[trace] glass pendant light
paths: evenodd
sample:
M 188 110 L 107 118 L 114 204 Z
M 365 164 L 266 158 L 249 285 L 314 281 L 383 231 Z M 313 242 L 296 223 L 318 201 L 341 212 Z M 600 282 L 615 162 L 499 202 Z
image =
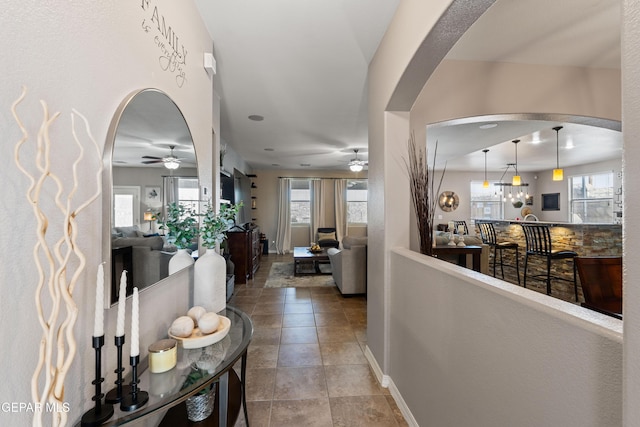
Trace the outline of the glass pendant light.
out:
M 521 141 L 517 140 L 516 140 L 511 141 L 515 144 L 515 174 L 512 179 L 512 185 L 515 186 L 520 186 L 521 184 L 521 178 L 518 173 L 517 164 L 517 144 Z
M 559 130 L 563 128 L 562 126 L 558 126 L 553 128 L 556 132 L 556 142 L 557 162 L 556 169 L 553 170 L 553 181 L 563 181 L 563 171 L 564 170 L 559 167 L 559 138 L 558 136 Z
M 483 188 L 489 188 L 489 182 L 487 179 L 487 152 L 490 150 L 488 149 L 483 149 L 485 165 L 484 166 L 484 177 Z

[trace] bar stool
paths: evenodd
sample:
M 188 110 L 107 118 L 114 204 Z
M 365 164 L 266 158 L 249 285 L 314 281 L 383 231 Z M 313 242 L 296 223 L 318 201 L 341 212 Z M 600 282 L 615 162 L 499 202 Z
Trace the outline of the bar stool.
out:
M 553 250 L 549 227 L 546 225 L 521 224 L 526 240 L 526 248 L 524 274 L 524 286 L 526 289 L 528 258 L 530 256 L 540 256 L 546 258 L 546 274 L 532 275 L 531 277 L 544 277 L 547 285 L 547 295 L 551 295 L 551 278 L 571 282 L 571 280 L 556 276 L 551 276 L 551 261 L 562 259 L 573 259 L 573 280 L 575 296 L 576 301 L 578 301 L 578 296 L 576 276 L 576 267 L 575 258 L 578 254 L 576 252 L 568 250 Z
M 518 284 L 520 284 L 519 266 L 519 250 L 517 242 L 503 241 L 498 241 L 496 232 L 492 222 L 485 221 L 475 221 L 479 228 L 482 241 L 493 249 L 494 254 L 493 263 L 493 276 L 496 277 L 497 252 L 499 251 L 500 255 L 500 263 L 502 278 L 504 281 L 504 272 L 503 251 L 506 250 L 515 249 L 515 265 L 505 264 L 509 267 L 515 268 L 518 280 Z

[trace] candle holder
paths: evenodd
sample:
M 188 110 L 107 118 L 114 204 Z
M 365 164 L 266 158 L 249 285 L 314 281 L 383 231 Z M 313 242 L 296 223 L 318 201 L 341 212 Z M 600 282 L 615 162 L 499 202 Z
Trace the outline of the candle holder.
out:
M 104 335 L 97 337 L 92 337 L 92 345 L 95 350 L 95 370 L 96 376 L 94 381 L 91 383 L 95 385 L 95 394 L 92 399 L 95 403 L 94 407 L 83 414 L 81 421 L 81 426 L 99 426 L 109 419 L 115 413 L 111 404 L 102 404 L 102 399 L 104 396 L 101 391 L 101 383 L 105 380 L 101 376 L 101 349 L 104 344 Z
M 113 372 L 117 374 L 117 378 L 115 382 L 116 387 L 111 390 L 106 394 L 105 401 L 106 403 L 115 404 L 121 402 L 123 396 L 129 394 L 131 389 L 129 385 L 123 385 L 124 381 L 122 376 L 124 371 L 122 363 L 122 349 L 125 342 L 125 335 L 120 336 L 115 336 L 114 342 L 117 349 L 117 367 Z
M 120 405 L 121 410 L 126 411 L 133 411 L 142 407 L 148 402 L 149 398 L 148 393 L 145 391 L 138 390 L 139 379 L 137 373 L 137 368 L 139 361 L 139 356 L 130 356 L 130 364 L 132 368 L 131 374 L 132 378 L 130 385 L 131 388 L 129 393 L 122 396 L 122 399 Z

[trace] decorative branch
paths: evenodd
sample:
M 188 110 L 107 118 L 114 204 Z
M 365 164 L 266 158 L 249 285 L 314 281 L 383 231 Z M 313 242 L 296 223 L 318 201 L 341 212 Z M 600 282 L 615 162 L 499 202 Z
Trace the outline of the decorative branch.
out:
M 101 160 L 96 172 L 96 191 L 74 209 L 72 201 L 79 188 L 78 167 L 84 156 L 84 146 L 76 132 L 75 117 L 81 117 L 88 137 L 100 159 L 100 148 L 92 134 L 87 119 L 74 109 L 71 115 L 71 129 L 74 141 L 79 149 L 79 154 L 72 165 L 72 186 L 66 197 L 62 180 L 51 169 L 51 150 L 50 129 L 59 116 L 59 112 L 50 117 L 46 103 L 42 100 L 43 118 L 36 140 L 35 173 L 28 170 L 20 161 L 20 150 L 30 137 L 17 112 L 17 108 L 26 96 L 26 87 L 10 109 L 22 135 L 14 150 L 14 160 L 19 170 L 26 176 L 30 183 L 25 196 L 31 205 L 37 221 L 36 231 L 37 239 L 33 252 L 38 278 L 35 295 L 35 302 L 39 322 L 43 331 L 39 349 L 39 358 L 31 380 L 31 392 L 33 401 L 43 406 L 47 403 L 60 410 L 51 412 L 52 418 L 50 425 L 63 427 L 67 422 L 67 415 L 63 409 L 64 401 L 64 381 L 75 356 L 76 344 L 73 330 L 78 314 L 78 309 L 72 297 L 74 289 L 86 265 L 86 258 L 77 245 L 78 229 L 76 219 L 78 214 L 99 197 L 102 166 Z M 60 235 L 52 245 L 47 242 L 47 233 L 51 234 L 48 217 L 42 206 L 41 195 L 43 188 L 48 181 L 52 181 L 56 191 L 53 200 L 63 217 Z M 33 426 L 42 426 L 44 411 L 34 411 Z M 51 300 L 46 304 L 51 307 L 46 319 L 43 307 L 45 285 Z M 79 265 L 68 280 L 68 267 L 73 257 Z M 60 312 L 63 306 L 66 314 Z M 43 258 L 47 265 L 43 266 Z
M 407 144 L 409 157 L 408 163 L 405 161 L 409 174 L 411 195 L 413 204 L 415 211 L 419 235 L 420 253 L 432 256 L 434 215 L 437 204 L 437 194 L 439 194 L 446 169 L 446 163 L 438 184 L 437 191 L 434 187 L 435 181 L 435 167 L 438 141 L 435 144 L 433 165 L 430 169 L 427 162 L 427 155 L 426 148 L 417 145 L 415 141 L 415 136 L 412 132 Z

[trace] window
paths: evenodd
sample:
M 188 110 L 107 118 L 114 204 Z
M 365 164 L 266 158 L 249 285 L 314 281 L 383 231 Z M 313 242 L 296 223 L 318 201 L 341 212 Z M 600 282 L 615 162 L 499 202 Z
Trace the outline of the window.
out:
M 137 225 L 139 224 L 140 195 L 140 191 L 139 187 L 133 186 L 113 186 L 113 206 L 114 210 L 113 217 L 113 227 L 123 227 Z
M 489 181 L 489 188 L 483 188 L 483 181 L 471 181 L 470 186 L 470 208 L 471 206 L 470 218 L 477 219 L 503 219 L 504 215 L 504 204 L 502 198 L 498 197 L 496 191 L 497 187 L 493 184 L 499 181 Z
M 596 174 L 571 177 L 569 181 L 571 198 L 570 203 L 570 208 L 571 222 L 600 223 L 614 223 L 614 218 L 613 209 L 614 205 L 613 198 L 613 172 L 605 172 Z
M 347 187 L 346 197 L 347 205 L 347 224 L 367 224 L 367 211 L 368 189 L 368 180 L 347 180 Z
M 199 186 L 197 178 L 186 178 L 180 177 L 178 181 L 178 195 L 179 203 L 189 208 L 197 213 L 199 212 Z
M 310 209 L 311 201 L 310 180 L 291 180 L 290 187 L 290 199 L 291 221 L 292 224 L 310 224 Z

